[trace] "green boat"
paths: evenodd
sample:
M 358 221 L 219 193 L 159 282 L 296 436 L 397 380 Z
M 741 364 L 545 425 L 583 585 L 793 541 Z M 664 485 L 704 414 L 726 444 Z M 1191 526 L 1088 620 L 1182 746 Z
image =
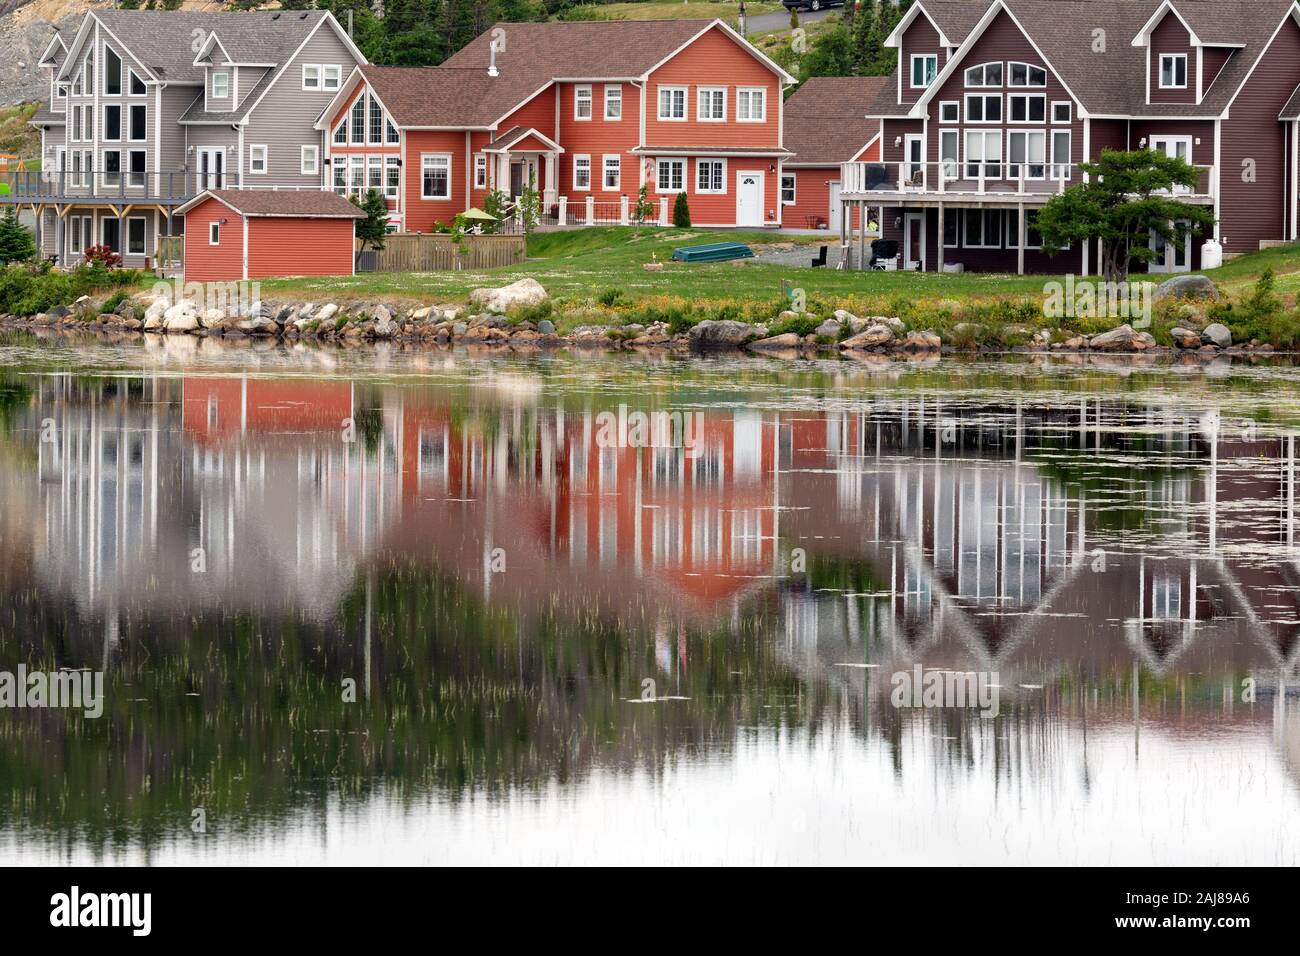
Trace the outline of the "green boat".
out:
M 701 245 L 676 248 L 672 254 L 672 260 L 686 262 L 714 262 L 753 257 L 754 253 L 749 247 L 741 243 L 733 242 L 721 242 Z

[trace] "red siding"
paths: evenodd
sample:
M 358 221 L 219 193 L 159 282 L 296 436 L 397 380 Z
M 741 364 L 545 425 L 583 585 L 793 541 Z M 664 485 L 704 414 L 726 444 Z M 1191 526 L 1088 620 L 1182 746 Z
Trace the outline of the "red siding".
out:
M 784 173 L 796 175 L 796 202 L 783 207 L 783 226 L 801 228 L 810 226 L 810 217 L 818 217 L 826 223 L 831 222 L 829 183 L 841 180 L 841 171 L 839 166 L 786 168 Z M 880 158 L 880 139 L 876 138 L 869 148 L 863 150 L 852 160 L 863 162 L 877 162 Z M 855 206 L 851 212 L 853 227 L 857 228 L 859 217 Z
M 1235 254 L 1258 250 L 1260 241 L 1286 238 L 1290 201 L 1286 186 L 1286 126 L 1276 118 L 1296 86 L 1295 64 L 1300 61 L 1300 27 L 1288 16 L 1232 105 L 1228 119 L 1223 120 L 1220 181 L 1221 197 L 1219 235 L 1226 253 Z M 1247 169 L 1254 169 L 1253 181 L 1245 182 Z
M 249 221 L 249 279 L 271 278 L 285 276 L 315 276 L 348 275 L 353 273 L 354 221 L 349 219 L 253 217 Z
M 190 281 L 228 281 L 241 279 L 243 270 L 243 218 L 227 206 L 214 199 L 208 199 L 189 211 L 185 217 L 185 280 Z M 226 219 L 220 227 L 219 246 L 209 245 L 209 226 L 212 221 Z
M 622 88 L 622 120 L 604 120 L 604 83 L 593 83 L 593 118 L 589 121 L 579 121 L 574 118 L 575 84 L 560 84 L 559 141 L 566 149 L 559 159 L 559 193 L 569 198 L 570 203 L 584 203 L 589 191 L 573 189 L 573 156 L 590 155 L 592 162 L 592 188 L 589 193 L 598 201 L 617 201 L 621 195 L 627 195 L 634 203 L 641 184 L 641 158 L 631 151 L 639 142 L 640 122 L 640 89 L 630 84 L 615 84 Z M 621 159 L 621 181 L 619 190 L 603 191 L 601 173 L 603 158 L 606 154 L 619 154 Z
M 407 130 L 403 163 L 403 184 L 405 211 L 405 220 L 403 227 L 406 232 L 430 233 L 438 223 L 449 224 L 455 216 L 468 208 L 465 145 L 465 134 L 461 131 L 433 131 Z M 445 200 L 422 199 L 422 154 L 451 154 L 450 198 Z

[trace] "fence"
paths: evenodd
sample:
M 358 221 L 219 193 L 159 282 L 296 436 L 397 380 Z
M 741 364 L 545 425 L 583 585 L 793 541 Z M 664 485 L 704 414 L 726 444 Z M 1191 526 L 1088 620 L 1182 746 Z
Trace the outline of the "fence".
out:
M 525 260 L 525 237 L 517 234 L 505 235 L 463 236 L 459 249 L 448 234 L 392 234 L 386 237 L 384 249 L 366 251 L 360 258 L 357 271 L 392 272 L 425 272 L 459 270 L 477 270 L 518 264 Z
M 161 272 L 178 270 L 183 267 L 184 253 L 184 236 L 158 236 L 157 241 L 155 259 L 155 269 Z

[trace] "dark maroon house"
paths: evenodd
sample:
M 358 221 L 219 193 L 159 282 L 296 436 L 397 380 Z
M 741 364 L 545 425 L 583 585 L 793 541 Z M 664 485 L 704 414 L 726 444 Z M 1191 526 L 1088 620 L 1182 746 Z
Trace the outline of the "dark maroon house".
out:
M 1176 272 L 1199 268 L 1202 242 L 1213 237 L 1228 257 L 1297 238 L 1297 146 L 1300 138 L 1300 5 L 1294 0 L 916 0 L 886 42 L 899 52 L 899 68 L 865 115 L 881 123 L 881 163 L 844 163 L 841 196 L 847 207 L 879 206 L 882 235 L 900 242 L 898 267 L 932 271 L 940 268 L 1089 274 L 1098 261 L 1098 249 L 1077 247 L 1047 256 L 1032 226 L 1038 210 L 1053 193 L 1083 179 L 1080 163 L 1098 158 L 1104 149 L 1154 149 L 1182 157 L 1201 169 L 1199 184 L 1177 194 L 1184 202 L 1212 207 L 1217 223 L 1211 234 L 1160 250 L 1149 271 Z M 864 237 L 843 232 L 843 240 L 863 245 Z

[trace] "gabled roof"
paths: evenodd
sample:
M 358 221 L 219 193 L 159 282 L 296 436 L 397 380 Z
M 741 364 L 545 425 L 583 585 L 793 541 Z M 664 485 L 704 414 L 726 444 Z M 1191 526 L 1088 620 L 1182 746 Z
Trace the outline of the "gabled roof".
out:
M 51 36 L 38 61 L 38 66 L 60 66 L 66 56 L 68 45 L 68 39 L 63 36 L 60 28 L 55 27 Z
M 515 126 L 495 137 L 484 147 L 484 152 L 507 152 L 522 143 L 532 139 L 548 150 L 553 150 L 557 152 L 564 152 L 563 148 L 551 138 L 532 127 Z
M 1085 112 L 1091 116 L 1218 117 L 1228 108 L 1295 0 L 916 0 L 947 39 L 962 46 L 993 6 L 999 5 L 1019 24 L 1061 82 L 1076 96 Z M 1146 103 L 1147 48 L 1133 45 L 1165 5 L 1174 7 L 1202 45 L 1229 47 L 1230 55 L 1217 78 L 1206 77 L 1202 103 Z M 909 106 L 898 102 L 896 87 L 886 87 L 867 113 L 874 116 L 893 117 L 909 115 Z M 1094 29 L 1105 29 L 1105 51 L 1094 50 Z M 940 82 L 953 72 L 941 73 Z
M 87 24 L 97 19 L 156 79 L 173 84 L 202 84 L 206 70 L 195 62 L 196 58 L 190 39 L 198 29 L 206 37 L 219 32 L 221 45 L 235 63 L 276 63 L 281 69 L 307 38 L 330 15 L 323 11 L 219 12 L 102 9 L 89 11 L 71 51 L 76 54 L 83 43 Z M 69 72 L 67 63 L 59 74 Z
M 258 217 L 364 218 L 365 214 L 347 198 L 331 191 L 314 189 L 292 190 L 250 189 L 221 189 L 204 191 L 176 209 L 176 214 L 183 214 L 210 199 L 218 201 L 242 216 Z
M 881 88 L 893 82 L 889 77 L 815 77 L 808 80 L 786 101 L 784 109 L 784 146 L 795 154 L 789 165 L 835 165 L 853 160 L 879 132 L 879 120 L 863 117 L 864 110 L 880 95 Z

